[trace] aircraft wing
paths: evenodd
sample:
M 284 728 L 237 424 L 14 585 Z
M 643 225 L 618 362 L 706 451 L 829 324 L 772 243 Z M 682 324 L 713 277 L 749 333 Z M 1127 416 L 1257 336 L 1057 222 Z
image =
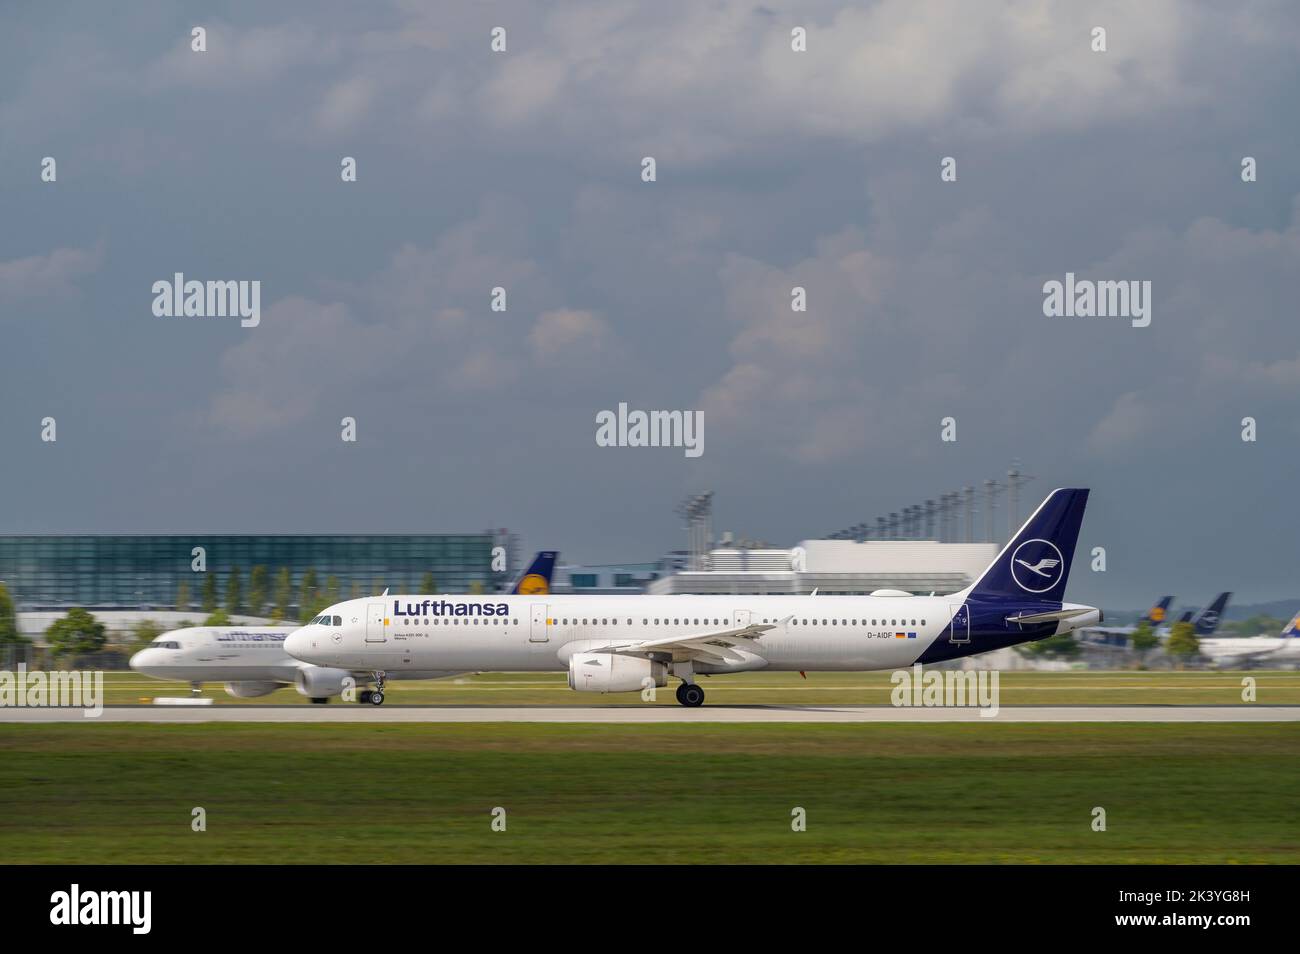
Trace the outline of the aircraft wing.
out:
M 698 660 L 715 663 L 743 662 L 746 658 L 736 651 L 740 648 L 762 657 L 762 651 L 756 640 L 765 632 L 777 627 L 773 624 L 752 624 L 744 627 L 611 645 L 602 651 L 630 655 L 648 655 L 654 653 L 671 653 L 674 661 Z

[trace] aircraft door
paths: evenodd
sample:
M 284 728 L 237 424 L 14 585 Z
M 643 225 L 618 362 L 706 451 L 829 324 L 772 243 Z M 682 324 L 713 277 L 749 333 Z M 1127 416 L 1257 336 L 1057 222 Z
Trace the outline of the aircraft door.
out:
M 545 642 L 549 640 L 548 627 L 548 608 L 546 604 L 531 604 L 530 642 Z
M 369 603 L 367 609 L 366 642 L 386 642 L 386 628 L 385 603 Z
M 953 644 L 966 644 L 970 642 L 970 620 L 969 609 L 966 604 L 950 604 L 950 610 L 952 617 L 949 626 L 949 642 Z

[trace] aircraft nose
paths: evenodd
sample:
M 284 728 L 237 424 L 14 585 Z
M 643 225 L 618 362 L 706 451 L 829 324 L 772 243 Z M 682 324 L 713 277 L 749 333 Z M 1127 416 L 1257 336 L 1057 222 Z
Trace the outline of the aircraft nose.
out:
M 129 661 L 129 666 L 133 671 L 144 672 L 157 663 L 158 651 L 153 648 L 145 648 L 132 655 Z
M 308 661 L 307 657 L 313 647 L 309 627 L 302 627 L 289 634 L 284 641 L 283 648 L 289 655 L 301 660 Z

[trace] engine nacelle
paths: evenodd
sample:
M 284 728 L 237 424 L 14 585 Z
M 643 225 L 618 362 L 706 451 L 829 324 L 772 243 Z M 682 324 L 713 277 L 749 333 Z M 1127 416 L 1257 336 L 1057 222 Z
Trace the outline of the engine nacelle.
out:
M 573 654 L 569 660 L 568 684 L 570 688 L 579 691 L 608 693 L 613 692 L 638 691 L 649 686 L 662 687 L 667 684 L 667 664 L 643 658 L 606 653 L 581 652 Z
M 253 698 L 267 695 L 282 687 L 282 683 L 270 681 L 242 681 L 240 682 L 229 682 L 225 684 L 225 691 L 231 696 L 237 698 Z
M 340 695 L 347 685 L 355 686 L 355 680 L 349 671 L 340 669 L 320 667 L 307 667 L 299 670 L 295 683 L 295 689 L 301 695 L 312 698 L 323 698 Z

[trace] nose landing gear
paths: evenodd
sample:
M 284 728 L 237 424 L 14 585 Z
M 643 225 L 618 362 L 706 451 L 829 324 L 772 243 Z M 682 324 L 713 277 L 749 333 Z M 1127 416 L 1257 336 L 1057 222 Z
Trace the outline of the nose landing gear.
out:
M 377 670 L 374 674 L 375 690 L 363 690 L 359 695 L 359 702 L 376 706 L 382 705 L 385 699 L 384 688 L 386 681 L 386 672 Z

